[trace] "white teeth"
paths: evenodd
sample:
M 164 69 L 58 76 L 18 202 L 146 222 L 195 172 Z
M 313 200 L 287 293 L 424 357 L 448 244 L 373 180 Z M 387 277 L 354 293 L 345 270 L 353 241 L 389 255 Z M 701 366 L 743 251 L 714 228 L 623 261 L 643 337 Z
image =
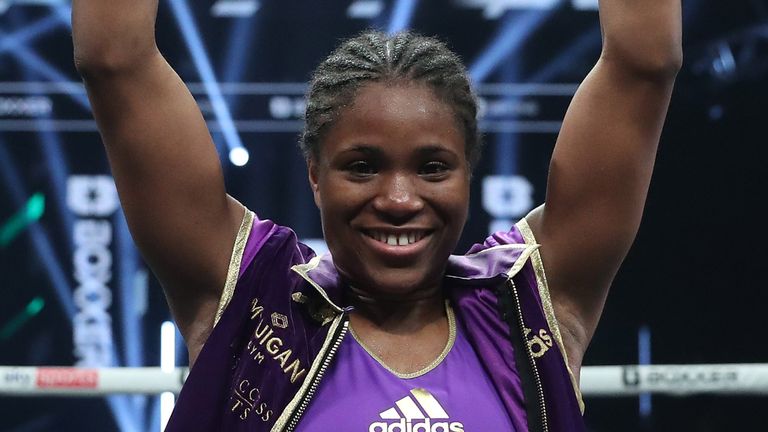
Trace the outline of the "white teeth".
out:
M 424 232 L 415 231 L 398 234 L 388 234 L 374 231 L 369 233 L 369 236 L 374 239 L 383 243 L 393 246 L 406 246 L 420 241 L 424 236 Z

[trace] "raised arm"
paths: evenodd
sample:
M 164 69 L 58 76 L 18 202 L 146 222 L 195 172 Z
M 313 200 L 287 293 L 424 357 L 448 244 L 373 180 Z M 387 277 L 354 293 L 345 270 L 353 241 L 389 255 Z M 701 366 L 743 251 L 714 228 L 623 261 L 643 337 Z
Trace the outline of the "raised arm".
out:
M 83 78 L 107 152 L 123 207 L 134 239 L 146 260 L 163 285 L 174 316 L 185 338 L 193 360 L 209 333 L 220 293 L 224 284 L 232 246 L 243 212 L 242 207 L 226 195 L 219 160 L 198 106 L 184 84 L 160 54 L 155 43 L 154 28 L 158 0 L 73 0 L 73 29 L 76 65 Z
M 556 315 L 564 331 L 563 338 L 572 368 L 579 369 L 584 352 L 598 323 L 609 287 L 638 230 L 654 163 L 655 156 L 675 77 L 681 65 L 681 0 L 600 0 L 600 17 L 603 33 L 603 50 L 598 62 L 577 91 L 568 110 L 552 157 L 545 205 L 532 212 L 529 222 L 541 246 L 542 259 L 545 265 Z

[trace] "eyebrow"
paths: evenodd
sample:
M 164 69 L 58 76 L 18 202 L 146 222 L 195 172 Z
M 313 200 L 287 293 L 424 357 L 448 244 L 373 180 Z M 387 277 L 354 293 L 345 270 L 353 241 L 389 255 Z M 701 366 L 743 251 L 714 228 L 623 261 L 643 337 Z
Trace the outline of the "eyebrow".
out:
M 439 153 L 443 153 L 454 154 L 454 152 L 444 146 L 433 144 L 429 144 L 431 145 L 426 145 L 418 148 L 416 151 L 419 155 L 425 156 Z
M 417 148 L 414 152 L 421 156 L 425 156 L 442 153 L 454 154 L 454 152 L 444 146 L 433 144 L 429 144 Z M 385 152 L 379 147 L 362 144 L 358 144 L 342 151 L 342 153 L 360 152 L 367 155 L 376 156 L 382 155 Z
M 345 153 L 358 152 L 363 153 L 367 155 L 380 155 L 384 152 L 380 148 L 373 146 L 366 145 L 362 144 L 358 144 L 344 150 L 340 153 Z

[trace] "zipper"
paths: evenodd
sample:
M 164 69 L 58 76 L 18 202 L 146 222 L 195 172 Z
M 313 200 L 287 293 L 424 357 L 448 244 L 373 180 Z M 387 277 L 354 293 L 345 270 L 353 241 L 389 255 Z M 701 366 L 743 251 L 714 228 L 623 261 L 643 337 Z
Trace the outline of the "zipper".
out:
M 322 363 L 314 377 L 312 382 L 298 407 L 292 416 L 287 426 L 284 430 L 286 432 L 294 431 L 295 428 L 315 393 L 319 384 L 332 360 L 337 352 L 349 328 L 349 320 L 346 313 L 344 314 L 340 328 L 334 338 L 335 338 Z
M 539 407 L 541 416 L 542 432 L 548 432 L 548 427 L 543 388 L 535 360 L 530 350 L 526 348 L 526 356 L 530 363 L 533 372 L 534 380 L 536 385 Z M 512 278 L 508 279 L 513 296 L 514 297 L 516 310 L 519 318 L 517 321 L 520 328 L 520 334 L 523 338 L 523 345 L 526 346 L 525 336 L 525 328 L 523 320 L 522 309 L 517 288 Z

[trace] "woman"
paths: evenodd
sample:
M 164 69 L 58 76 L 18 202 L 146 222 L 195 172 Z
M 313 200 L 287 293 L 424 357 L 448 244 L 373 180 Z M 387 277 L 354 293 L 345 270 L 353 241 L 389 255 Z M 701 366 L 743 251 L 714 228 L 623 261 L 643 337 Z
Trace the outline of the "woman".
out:
M 157 1 L 73 1 L 75 60 L 85 82 L 134 239 L 162 284 L 194 365 L 167 430 L 435 431 L 514 430 L 583 431 L 577 378 L 583 355 L 599 319 L 608 288 L 638 229 L 658 141 L 680 59 L 680 0 L 603 0 L 600 12 L 604 35 L 603 54 L 571 102 L 552 159 L 546 202 L 508 232 L 495 234 L 463 256 L 451 256 L 466 220 L 471 170 L 478 152 L 476 109 L 463 65 L 440 42 L 406 33 L 389 37 L 372 31 L 346 42 L 318 67 L 309 92 L 303 143 L 310 181 L 331 255 L 317 257 L 298 241 L 291 230 L 258 218 L 226 194 L 216 154 L 194 99 L 158 52 L 153 35 Z

